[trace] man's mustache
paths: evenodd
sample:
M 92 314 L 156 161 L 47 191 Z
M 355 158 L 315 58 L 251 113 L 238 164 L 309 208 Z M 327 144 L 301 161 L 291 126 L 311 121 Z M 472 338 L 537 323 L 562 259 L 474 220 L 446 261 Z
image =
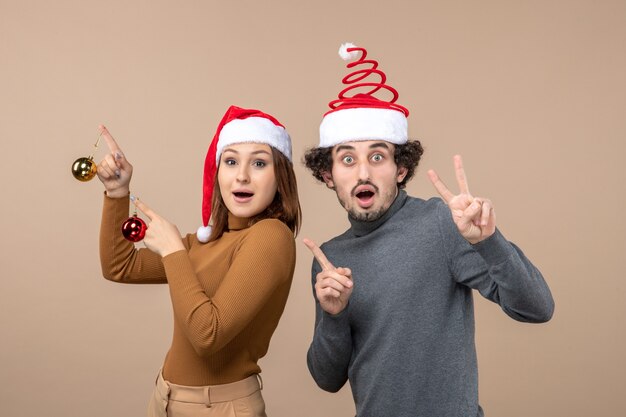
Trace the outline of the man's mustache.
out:
M 355 197 L 356 195 L 356 190 L 359 186 L 364 185 L 370 185 L 378 194 L 379 190 L 378 187 L 370 181 L 368 180 L 359 180 L 355 186 L 353 188 L 351 192 L 351 196 Z

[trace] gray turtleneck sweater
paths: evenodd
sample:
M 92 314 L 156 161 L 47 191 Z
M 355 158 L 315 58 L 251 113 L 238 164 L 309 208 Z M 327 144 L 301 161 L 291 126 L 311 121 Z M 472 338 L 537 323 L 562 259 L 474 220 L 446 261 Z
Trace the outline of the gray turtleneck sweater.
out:
M 506 314 L 519 321 L 536 323 L 548 321 L 553 314 L 554 303 L 549 289 L 541 274 L 515 245 L 507 241 L 499 232 L 473 246 L 460 235 L 446 205 L 438 198 L 426 200 L 409 197 L 403 190 L 383 217 L 373 222 L 361 222 L 350 218 L 351 229 L 321 246 L 333 266 L 351 268 L 355 286 L 347 308 L 335 317 L 325 313 L 316 300 L 316 315 L 314 335 L 307 357 L 308 367 L 317 384 L 324 390 L 337 392 L 349 379 L 358 417 L 474 417 L 484 415 L 478 401 L 478 380 L 474 333 L 473 288 L 486 298 L 499 304 Z M 321 268 L 315 260 L 312 269 L 313 283 Z

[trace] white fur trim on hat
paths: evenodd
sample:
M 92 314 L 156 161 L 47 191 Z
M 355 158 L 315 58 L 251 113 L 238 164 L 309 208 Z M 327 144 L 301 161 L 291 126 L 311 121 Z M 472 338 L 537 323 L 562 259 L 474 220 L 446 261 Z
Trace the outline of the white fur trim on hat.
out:
M 408 140 L 408 125 L 406 116 L 400 111 L 389 109 L 367 107 L 336 110 L 329 113 L 324 117 L 320 126 L 320 147 L 331 147 L 341 143 L 352 141 L 381 140 L 396 144 L 405 144 Z
M 338 52 L 340 57 L 344 60 L 348 60 L 355 59 L 359 56 L 359 51 L 354 51 L 348 52 L 347 49 L 356 47 L 357 46 L 351 43 L 345 43 L 340 46 L 340 47 Z
M 243 119 L 235 119 L 224 125 L 219 135 L 216 154 L 216 163 L 218 163 L 223 149 L 229 145 L 240 143 L 260 143 L 267 144 L 277 149 L 287 157 L 291 162 L 292 158 L 291 140 L 288 133 L 283 127 L 275 124 L 269 119 L 261 117 L 250 117 Z
M 212 227 L 210 226 L 200 226 L 197 231 L 197 240 L 203 243 L 207 243 L 209 240 L 212 231 Z

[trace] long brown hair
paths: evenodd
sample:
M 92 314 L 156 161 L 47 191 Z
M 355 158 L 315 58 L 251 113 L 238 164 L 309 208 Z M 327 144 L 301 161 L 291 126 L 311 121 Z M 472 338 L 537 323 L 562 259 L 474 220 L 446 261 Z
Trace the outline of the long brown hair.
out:
M 261 220 L 269 218 L 275 218 L 280 220 L 287 225 L 294 234 L 294 236 L 298 234 L 301 224 L 301 209 L 298 196 L 297 183 L 292 163 L 281 152 L 270 146 L 273 158 L 274 172 L 277 184 L 277 191 L 272 202 L 264 211 L 250 218 L 248 226 L 251 226 Z M 209 242 L 219 239 L 228 228 L 228 210 L 222 198 L 218 180 L 218 174 L 215 175 L 212 201 L 212 230 Z M 220 168 L 218 165 L 218 173 Z

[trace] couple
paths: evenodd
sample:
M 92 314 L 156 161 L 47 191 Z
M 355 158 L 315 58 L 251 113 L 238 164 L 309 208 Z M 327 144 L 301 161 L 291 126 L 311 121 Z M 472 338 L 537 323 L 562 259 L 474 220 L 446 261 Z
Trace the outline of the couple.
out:
M 478 400 L 472 288 L 501 306 L 508 315 L 521 322 L 549 321 L 555 305 L 542 276 L 517 247 L 505 239 L 496 228 L 494 207 L 488 199 L 471 196 L 460 156 L 454 158 L 459 194 L 452 193 L 432 170 L 427 174 L 443 199 L 424 200 L 408 196 L 403 189 L 414 173 L 423 152 L 420 142 L 407 140 L 407 109 L 396 103 L 398 95 L 363 48 L 343 44 L 339 54 L 357 69 L 343 79 L 347 86 L 331 104 L 320 125 L 320 146 L 307 151 L 304 160 L 314 176 L 336 192 L 340 204 L 347 210 L 351 228 L 320 247 L 304 239 L 315 258 L 312 271 L 316 308 L 315 329 L 307 360 L 311 374 L 321 388 L 334 393 L 350 380 L 358 416 L 483 416 Z M 301 214 L 292 162 L 290 137 L 279 121 L 264 112 L 231 106 L 221 120 L 206 157 L 202 205 L 203 227 L 181 239 L 178 229 L 143 202 L 131 196 L 138 208 L 150 219 L 143 250 L 122 238 L 120 226 L 128 216 L 132 167 L 105 126 L 100 129 L 111 151 L 98 166 L 98 176 L 106 187 L 99 248 L 105 278 L 124 283 L 168 283 L 174 314 L 174 335 L 148 407 L 148 416 L 266 416 L 258 360 L 264 356 L 286 303 L 295 266 L 295 241 Z M 382 88 L 393 94 L 388 102 L 373 96 Z M 365 87 L 369 91 L 349 96 L 349 90 Z M 360 82 L 368 76 L 380 77 L 379 82 Z

